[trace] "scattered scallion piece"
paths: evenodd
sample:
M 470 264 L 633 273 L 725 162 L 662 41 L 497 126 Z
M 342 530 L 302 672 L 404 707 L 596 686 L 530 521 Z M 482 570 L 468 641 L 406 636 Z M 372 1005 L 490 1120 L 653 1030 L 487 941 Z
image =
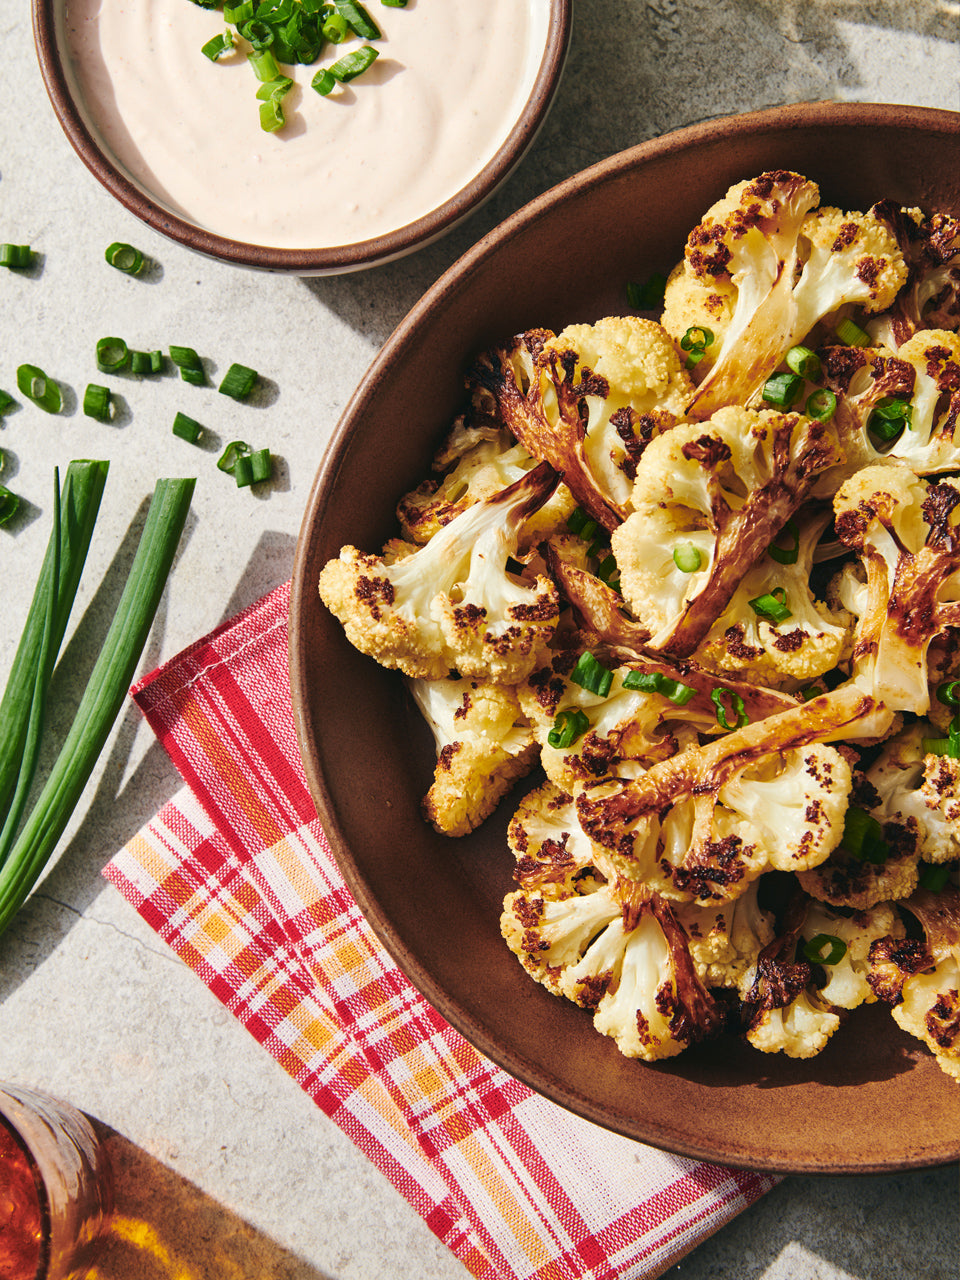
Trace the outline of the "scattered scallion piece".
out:
M 272 477 L 272 456 L 267 448 L 262 448 L 240 456 L 236 460 L 233 470 L 234 477 L 237 487 L 245 487 L 265 481 Z
M 251 0 L 244 0 L 238 5 L 232 5 L 224 4 L 223 11 L 224 20 L 238 27 L 255 16 L 256 6 Z
M 322 69 L 313 76 L 311 83 L 311 87 L 317 92 L 323 96 L 328 96 L 336 86 L 337 81 L 329 69 Z
M 954 719 L 948 727 L 948 736 L 944 738 L 922 738 L 922 748 L 925 754 L 930 754 L 955 759 L 960 759 L 960 727 Z
M 144 256 L 141 251 L 128 243 L 120 242 L 113 242 L 105 251 L 105 258 L 108 264 L 125 274 L 136 275 L 141 271 L 144 263 Z
M 17 385 L 21 393 L 47 412 L 54 414 L 59 412 L 62 407 L 62 396 L 58 384 L 38 367 L 30 364 L 22 364 L 17 369 Z
M 97 368 L 102 372 L 116 373 L 126 368 L 130 360 L 130 353 L 126 343 L 122 338 L 108 336 L 100 339 L 96 345 L 96 360 Z
M 236 440 L 227 445 L 217 462 L 218 469 L 232 475 L 238 458 L 249 455 L 251 451 L 250 446 L 242 440 Z
M 586 714 L 579 708 L 565 708 L 559 712 L 555 718 L 553 727 L 548 733 L 547 737 L 548 745 L 556 749 L 564 749 L 574 744 L 589 727 L 589 720 Z
M 0 525 L 6 524 L 15 514 L 19 507 L 20 501 L 19 497 L 5 486 L 0 483 Z
M 211 61 L 215 62 L 224 54 L 233 50 L 234 44 L 232 32 L 226 30 L 207 41 L 201 48 L 201 53 Z
M 385 7 L 392 7 L 401 8 L 406 7 L 408 0 L 381 0 L 381 4 Z
M 785 358 L 785 363 L 792 372 L 808 380 L 814 380 L 819 377 L 821 370 L 821 361 L 815 351 L 803 345 L 797 345 L 789 349 Z
M 162 372 L 164 367 L 164 359 L 162 351 L 158 350 L 147 352 L 134 350 L 130 352 L 130 363 L 131 373 L 142 375 L 154 375 Z
M 936 698 L 944 705 L 960 709 L 960 678 L 943 682 L 936 688 Z
M 806 702 L 823 695 L 825 691 L 819 684 L 811 684 L 801 688 L 799 692 L 802 701 Z
M 950 869 L 948 865 L 921 863 L 918 880 L 920 887 L 935 893 L 941 892 L 948 882 L 950 877 Z
M 271 26 L 256 19 L 250 19 L 239 27 L 240 34 L 249 42 L 255 52 L 262 52 L 274 44 L 275 34 Z
M 733 691 L 724 687 L 716 687 L 712 691 L 710 696 L 716 710 L 716 718 L 721 727 L 727 730 L 739 729 L 749 723 L 742 697 Z M 732 723 L 724 702 L 725 698 L 729 700 L 730 711 L 735 718 Z
M 785 534 L 791 538 L 791 545 L 787 547 L 782 547 L 773 542 L 767 547 L 767 554 L 778 563 L 785 565 L 797 563 L 799 551 L 799 529 L 795 521 L 791 518 L 787 522 L 780 536 Z
M 766 381 L 762 390 L 762 397 L 765 402 L 779 408 L 788 408 L 797 400 L 802 391 L 804 379 L 795 373 L 780 372 L 772 375 Z
M 29 245 L 22 245 L 3 243 L 0 246 L 0 266 L 12 269 L 21 269 L 28 268 L 33 265 L 35 256 L 33 251 Z
M 15 398 L 5 391 L 0 390 L 0 419 L 11 409 L 17 405 Z
M 324 39 L 334 44 L 339 44 L 350 34 L 350 28 L 345 19 L 336 11 L 327 16 L 321 29 Z
M 644 283 L 628 282 L 626 286 L 627 301 L 632 308 L 639 311 L 658 310 L 662 308 L 666 284 L 666 277 L 659 273 L 654 273 Z M 387 4 L 387 0 L 381 1 Z
M 177 479 L 157 482 L 140 542 L 116 612 L 64 743 L 38 798 L 8 848 L 0 874 L 0 934 L 5 930 L 42 872 L 63 833 L 122 706 L 154 618 L 179 543 L 195 482 Z
M 364 39 L 371 40 L 381 39 L 381 32 L 362 4 L 357 0 L 333 0 L 337 12 L 347 23 L 353 32 Z
M 612 552 L 600 561 L 597 570 L 597 577 L 606 585 L 619 592 L 620 586 L 618 567 L 615 557 Z
M 847 944 L 837 936 L 824 933 L 819 933 L 804 943 L 803 950 L 804 957 L 812 963 L 831 966 L 837 964 L 845 955 L 847 951 Z
M 836 413 L 837 399 L 835 393 L 826 388 L 819 388 L 811 393 L 806 402 L 804 409 L 805 415 L 817 421 L 827 421 Z
M 863 347 L 870 346 L 870 336 L 851 319 L 847 317 L 840 321 L 836 328 L 835 333 L 838 340 L 845 345 Z
M 884 397 L 878 402 L 870 416 L 868 423 L 868 429 L 871 435 L 881 443 L 891 442 L 897 438 L 905 428 L 910 428 L 912 419 L 912 406 L 909 401 L 892 397 Z
M 83 414 L 101 422 L 109 422 L 111 407 L 111 393 L 108 387 L 90 383 L 86 388 L 83 400 Z
M 862 809 L 851 806 L 846 811 L 841 847 L 855 859 L 880 865 L 885 862 L 890 850 L 883 838 L 882 828 L 879 821 Z
M 228 369 L 218 388 L 219 392 L 239 401 L 247 398 L 255 387 L 258 377 L 256 371 L 244 365 L 233 363 Z
M 337 83 L 345 83 L 357 77 L 373 63 L 378 56 L 378 52 L 367 44 L 348 54 L 326 69 L 317 73 L 311 82 L 313 88 L 323 96 L 327 96 Z
M 579 686 L 600 697 L 608 697 L 612 683 L 613 673 L 601 664 L 589 651 L 585 651 L 580 656 L 570 675 L 570 680 Z
M 279 65 L 271 49 L 263 48 L 258 50 L 254 49 L 248 56 L 248 60 L 255 74 L 260 81 L 266 83 L 279 79 L 281 74 Z
M 701 566 L 702 562 L 701 552 L 690 542 L 685 542 L 677 546 L 672 553 L 672 557 L 676 566 L 681 572 L 690 573 L 696 572 Z
M 693 367 L 703 359 L 707 347 L 713 343 L 715 336 L 711 330 L 702 326 L 690 326 L 680 340 L 680 346 L 683 351 L 688 353 L 686 363 L 688 369 Z
M 171 345 L 168 350 L 171 361 L 179 368 L 182 380 L 192 385 L 204 385 L 206 381 L 206 376 L 198 354 L 193 348 L 187 346 Z
M 195 445 L 199 440 L 203 431 L 201 424 L 192 418 L 178 411 L 175 417 L 172 429 L 173 434 Z
M 792 616 L 792 612 L 786 605 L 786 592 L 784 588 L 778 586 L 770 592 L 749 600 L 749 605 L 757 616 L 765 620 L 778 624 Z
M 657 672 L 646 672 L 631 670 L 623 678 L 623 688 L 657 693 L 666 697 L 678 706 L 684 706 L 696 695 L 696 689 Z

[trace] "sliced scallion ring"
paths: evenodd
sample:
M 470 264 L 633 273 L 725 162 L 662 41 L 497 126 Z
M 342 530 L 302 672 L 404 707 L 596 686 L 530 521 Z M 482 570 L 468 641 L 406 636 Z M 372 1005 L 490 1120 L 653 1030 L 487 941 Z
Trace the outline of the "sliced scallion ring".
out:
M 19 507 L 20 503 L 19 496 L 12 492 L 5 486 L 0 483 L 0 525 L 7 523 L 15 514 Z
M 846 811 L 841 847 L 855 859 L 879 865 L 885 862 L 891 851 L 883 838 L 883 831 L 879 821 L 862 809 L 851 806 Z
M 778 563 L 785 565 L 797 563 L 799 551 L 799 528 L 792 518 L 787 521 L 780 536 L 787 535 L 792 541 L 792 545 L 785 547 L 778 546 L 775 542 L 770 544 L 767 549 L 767 554 Z
M 696 695 L 696 689 L 657 672 L 645 672 L 631 669 L 623 679 L 623 688 L 633 690 L 658 693 L 679 706 L 684 706 Z
M 363 5 L 356 0 L 333 0 L 337 12 L 347 23 L 353 32 L 364 39 L 371 40 L 381 39 L 381 32 Z
M 22 245 L 3 243 L 0 246 L 0 266 L 12 269 L 21 269 L 28 268 L 33 265 L 35 256 L 33 251 L 29 245 Z
M 589 651 L 585 651 L 580 656 L 570 676 L 572 682 L 592 693 L 601 697 L 608 696 L 612 683 L 613 673 L 602 665 Z
M 698 548 L 690 542 L 684 542 L 674 548 L 672 555 L 673 560 L 677 568 L 683 573 L 693 573 L 700 569 L 702 562 L 702 555 Z
M 220 393 L 227 395 L 236 400 L 243 400 L 249 396 L 256 384 L 258 376 L 255 370 L 241 364 L 233 363 L 228 369 L 218 388 Z
M 129 349 L 125 341 L 118 337 L 109 336 L 99 339 L 96 345 L 96 360 L 97 368 L 102 372 L 116 373 L 126 368 L 130 361 L 130 354 Z
M 772 375 L 766 381 L 762 390 L 762 397 L 765 402 L 779 408 L 789 408 L 799 397 L 803 388 L 803 378 L 794 373 L 781 372 Z
M 141 251 L 128 243 L 120 242 L 112 242 L 105 251 L 105 259 L 109 265 L 126 274 L 135 275 L 141 271 L 144 263 L 144 256 Z
M 259 449 L 237 457 L 233 470 L 233 474 L 237 487 L 245 487 L 268 480 L 272 474 L 272 458 L 268 449 Z
M 836 965 L 845 955 L 847 951 L 847 944 L 837 936 L 824 933 L 819 933 L 804 943 L 803 952 L 806 959 L 812 963 L 830 966 Z
M 579 708 L 565 708 L 560 711 L 555 718 L 553 728 L 548 732 L 547 739 L 548 745 L 555 749 L 564 749 L 573 745 L 589 727 L 589 720 L 586 714 Z
M 193 444 L 197 444 L 203 434 L 203 428 L 201 424 L 189 416 L 177 411 L 172 428 L 172 434 Z
M 716 718 L 721 727 L 728 731 L 741 728 L 749 723 L 742 697 L 734 691 L 724 687 L 716 687 L 712 691 L 710 696 L 716 710 Z M 731 712 L 734 718 L 732 723 L 723 699 L 729 700 Z
M 111 403 L 111 393 L 108 387 L 90 383 L 86 388 L 83 400 L 83 414 L 101 422 L 106 422 L 110 420 Z
M 235 440 L 227 445 L 217 462 L 218 469 L 232 475 L 238 458 L 249 455 L 251 451 L 250 446 L 242 440 Z
M 18 404 L 14 397 L 5 391 L 0 390 L 0 419 L 8 412 Z
M 800 344 L 789 349 L 785 358 L 785 363 L 792 372 L 807 380 L 814 380 L 819 377 L 821 370 L 821 361 L 815 351 Z
M 41 369 L 31 364 L 21 364 L 17 370 L 17 383 L 19 391 L 48 413 L 57 414 L 62 407 L 62 396 L 58 384 Z
M 232 32 L 226 30 L 207 41 L 201 48 L 201 53 L 211 61 L 215 62 L 224 54 L 230 52 L 234 49 L 234 44 Z
M 826 388 L 819 388 L 811 393 L 804 406 L 804 412 L 806 416 L 816 421 L 828 421 L 836 413 L 837 398 L 834 392 Z
M 205 385 L 206 377 L 200 358 L 194 349 L 187 346 L 172 345 L 168 348 L 171 361 L 179 368 L 182 380 L 192 385 Z
M 750 600 L 749 605 L 757 616 L 776 625 L 792 616 L 792 612 L 786 605 L 786 590 L 781 587 L 776 587 L 772 591 Z
M 870 342 L 869 334 L 849 318 L 844 318 L 837 326 L 835 332 L 836 337 L 842 344 L 850 346 L 865 347 L 869 346 Z

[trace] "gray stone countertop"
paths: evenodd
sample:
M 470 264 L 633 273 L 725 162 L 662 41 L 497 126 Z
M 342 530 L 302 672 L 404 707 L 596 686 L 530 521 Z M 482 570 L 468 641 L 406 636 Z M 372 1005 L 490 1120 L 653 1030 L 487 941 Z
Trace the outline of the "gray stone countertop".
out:
M 187 539 L 140 668 L 151 668 L 289 577 L 301 515 L 323 446 L 371 358 L 413 302 L 468 246 L 515 208 L 573 172 L 631 144 L 700 119 L 787 102 L 832 98 L 960 108 L 957 7 L 946 0 L 577 0 L 571 54 L 556 105 L 532 152 L 496 197 L 450 236 L 413 256 L 365 274 L 314 280 L 240 272 L 194 256 L 151 233 L 111 200 L 76 158 L 54 119 L 37 70 L 26 0 L 0 0 L 5 72 L 0 81 L 0 241 L 30 242 L 42 255 L 36 271 L 2 274 L 0 385 L 12 389 L 17 364 L 37 363 L 69 389 L 64 412 L 51 418 L 28 406 L 7 418 L 0 432 L 5 482 L 28 500 L 14 532 L 0 530 L 3 614 L 0 673 L 9 665 L 45 543 L 52 465 L 80 455 L 110 458 L 111 475 L 75 619 L 95 618 L 106 602 L 96 590 L 158 475 L 200 474 Z M 71 1100 L 115 1131 L 127 1212 L 139 1235 L 139 1251 L 107 1259 L 102 1280 L 179 1276 L 197 1280 L 370 1280 L 374 1277 L 461 1280 L 466 1273 L 393 1189 L 101 877 L 102 866 L 179 787 L 178 775 L 133 707 L 123 712 L 51 869 L 0 943 L 0 1078 L 42 1087 Z M 672 1269 L 686 1280 L 886 1280 L 909 1275 L 945 1280 L 958 1275 L 958 1169 L 943 1168 L 889 1177 L 791 1178 Z M 218 405 L 215 393 L 198 392 L 196 416 L 222 437 L 262 439 L 279 458 L 274 482 L 260 495 L 226 485 L 208 453 L 200 466 L 168 429 L 178 404 L 176 381 L 124 386 L 124 412 L 116 423 L 102 426 L 83 416 L 76 402 L 93 373 L 93 344 L 109 332 L 151 345 L 186 342 L 224 367 L 234 359 L 257 364 L 277 391 L 268 407 Z M 147 280 L 132 280 L 104 266 L 103 247 L 114 240 L 135 242 L 158 264 Z M 68 681 L 57 689 L 58 718 L 78 696 Z M 83 665 L 84 628 L 69 642 Z

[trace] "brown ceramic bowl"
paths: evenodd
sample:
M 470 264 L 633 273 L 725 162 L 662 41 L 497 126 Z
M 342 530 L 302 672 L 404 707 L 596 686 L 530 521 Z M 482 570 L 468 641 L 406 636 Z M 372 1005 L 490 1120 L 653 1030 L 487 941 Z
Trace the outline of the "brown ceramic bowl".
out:
M 572 0 L 548 0 L 542 56 L 529 94 L 503 144 L 489 162 L 454 195 L 428 213 L 375 238 L 343 243 L 325 243 L 303 248 L 279 248 L 227 238 L 189 220 L 155 191 L 135 180 L 103 140 L 86 105 L 71 60 L 66 32 L 67 0 L 32 0 L 34 37 L 41 71 L 53 108 L 66 135 L 82 161 L 111 195 L 142 221 L 167 238 L 214 259 L 241 266 L 305 275 L 333 275 L 375 266 L 403 256 L 444 235 L 490 197 L 523 158 L 546 117 L 559 84 L 570 38 Z
M 862 210 L 881 197 L 960 214 L 960 115 L 942 111 L 856 104 L 797 105 L 699 125 L 635 147 L 579 174 L 527 206 L 475 246 L 425 295 L 381 351 L 352 400 L 318 475 L 302 526 L 294 575 L 291 623 L 292 692 L 305 768 L 327 834 L 349 886 L 380 939 L 414 984 L 470 1042 L 532 1088 L 599 1125 L 672 1152 L 759 1170 L 829 1172 L 887 1171 L 946 1163 L 960 1156 L 960 1088 L 939 1069 L 922 1043 L 899 1032 L 885 1006 L 858 1009 L 820 1056 L 804 1062 L 760 1053 L 730 1037 L 653 1066 L 626 1059 L 593 1028 L 588 1013 L 550 994 L 527 975 L 500 938 L 498 920 L 514 862 L 504 840 L 510 802 L 469 839 L 449 840 L 430 831 L 418 807 L 433 775 L 432 740 L 405 706 L 400 680 L 353 650 L 316 595 L 320 567 L 347 542 L 374 551 L 394 532 L 394 501 L 427 474 L 432 448 L 448 427 L 460 402 L 463 370 L 470 354 L 525 328 L 594 320 L 624 308 L 624 284 L 670 268 L 681 256 L 686 233 L 731 183 L 776 166 L 798 170 L 821 183 L 823 202 Z

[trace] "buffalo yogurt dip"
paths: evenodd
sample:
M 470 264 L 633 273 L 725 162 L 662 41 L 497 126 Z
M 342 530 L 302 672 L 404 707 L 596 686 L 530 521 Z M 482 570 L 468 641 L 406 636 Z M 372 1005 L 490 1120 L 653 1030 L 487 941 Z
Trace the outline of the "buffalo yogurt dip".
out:
M 292 249 L 354 243 L 390 233 L 432 212 L 473 180 L 506 141 L 532 89 L 547 40 L 549 0 L 415 0 L 404 10 L 369 4 L 383 39 L 372 42 L 380 57 L 363 75 L 322 98 L 309 84 L 315 72 L 364 42 L 353 39 L 325 48 L 316 64 L 282 70 L 296 81 L 282 103 L 287 126 L 272 135 L 259 128 L 258 82 L 244 54 L 235 52 L 213 64 L 199 50 L 225 27 L 220 11 L 203 9 L 187 0 L 66 0 L 65 25 L 70 62 L 84 113 L 104 144 L 137 185 L 178 215 L 214 233 L 252 244 Z

